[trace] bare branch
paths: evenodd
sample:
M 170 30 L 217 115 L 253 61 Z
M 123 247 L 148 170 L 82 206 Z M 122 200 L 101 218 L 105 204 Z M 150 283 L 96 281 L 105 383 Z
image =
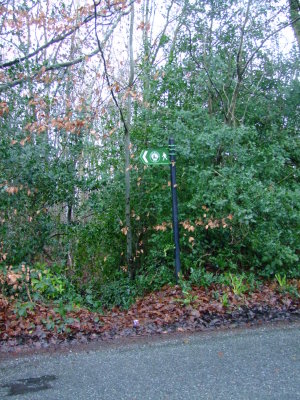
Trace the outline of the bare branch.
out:
M 11 61 L 4 63 L 0 64 L 0 69 L 3 69 L 20 63 L 33 57 L 50 46 L 57 43 L 62 41 L 71 35 L 75 32 L 82 26 L 85 24 L 83 23 L 79 24 L 72 29 L 70 30 L 66 33 L 60 35 L 52 39 L 51 40 L 40 47 L 33 52 L 23 57 L 17 58 Z M 85 23 L 89 22 L 92 18 L 87 17 Z
M 52 45 L 60 42 L 67 38 L 82 27 L 91 21 L 95 18 L 95 13 L 88 15 L 83 21 L 77 24 L 71 29 L 53 38 L 48 42 L 38 48 L 34 51 L 30 53 L 23 57 L 17 58 L 11 61 L 0 64 L 0 69 L 3 69 L 20 63 L 33 57 L 50 46 Z M 98 13 L 96 9 L 96 15 L 97 17 L 106 18 L 108 17 L 108 15 L 104 15 L 103 13 L 99 12 Z M 98 4 L 94 7 L 96 7 L 100 4 L 98 1 Z M 113 13 L 112 12 L 109 16 L 113 15 Z M 115 3 L 117 5 L 118 3 L 119 2 Z M 110 4 L 113 5 L 115 4 Z
M 254 58 L 259 51 L 270 38 L 279 32 L 287 27 L 292 25 L 296 22 L 300 20 L 300 17 L 298 17 L 292 21 L 288 23 L 284 24 L 274 31 L 273 31 L 263 39 L 260 45 L 254 50 L 252 54 L 249 58 L 247 62 L 246 62 L 241 74 L 243 75 L 245 72 L 247 68 L 250 63 Z
M 98 46 L 98 49 L 100 53 L 103 62 L 105 78 L 110 92 L 113 100 L 118 110 L 124 127 L 125 133 L 127 133 L 128 129 L 126 121 L 122 110 L 117 100 L 113 89 L 110 80 L 109 76 L 106 62 L 102 46 L 99 39 L 97 29 L 97 11 L 96 7 L 97 7 L 95 0 L 93 0 L 94 4 L 94 17 L 95 25 L 94 30 L 95 28 L 95 34 Z
M 47 67 L 44 67 L 43 71 L 39 71 L 34 74 L 27 76 L 21 78 L 10 82 L 5 83 L 0 85 L 0 93 L 10 88 L 12 88 L 23 83 L 32 81 L 35 78 L 46 72 L 51 71 L 67 68 L 80 63 L 87 59 L 89 59 L 96 55 L 100 52 L 99 45 L 98 48 L 88 55 L 84 55 L 76 59 L 60 63 L 53 64 Z M 106 44 L 109 38 L 119 22 L 123 15 L 126 15 L 126 13 L 120 13 L 118 17 L 107 33 L 100 48 Z
M 222 110 L 224 114 L 224 117 L 227 118 L 224 102 L 223 97 L 221 93 L 218 89 L 213 80 L 207 68 L 204 64 L 202 65 L 201 66 L 195 58 L 192 52 L 192 46 L 191 33 L 189 29 L 188 28 L 189 36 L 189 52 L 192 59 L 198 68 L 204 70 L 207 76 L 211 86 L 216 93 L 217 95 L 220 99 L 222 107 Z
M 170 13 L 174 3 L 174 0 L 172 0 L 170 6 L 168 8 L 167 13 L 166 22 L 162 31 L 159 35 L 159 37 L 163 37 L 169 24 L 169 19 Z M 156 49 L 155 52 L 152 57 L 151 64 L 152 66 L 157 56 L 158 52 L 161 47 L 161 45 L 159 44 Z
M 70 67 L 71 66 L 75 65 L 83 61 L 87 58 L 91 58 L 100 52 L 97 48 L 95 51 L 87 55 L 82 56 L 74 60 L 71 60 L 66 62 L 54 64 L 45 68 L 43 71 L 38 71 L 37 73 L 9 82 L 0 85 L 0 93 L 10 88 L 12 88 L 23 83 L 32 81 L 35 78 L 41 75 L 46 72 Z
M 252 0 L 249 0 L 247 6 L 246 14 L 245 17 L 243 25 L 241 29 L 241 35 L 239 47 L 237 55 L 236 62 L 237 76 L 240 81 L 241 77 L 241 58 L 243 46 L 245 31 L 245 30 L 249 17 L 250 8 Z

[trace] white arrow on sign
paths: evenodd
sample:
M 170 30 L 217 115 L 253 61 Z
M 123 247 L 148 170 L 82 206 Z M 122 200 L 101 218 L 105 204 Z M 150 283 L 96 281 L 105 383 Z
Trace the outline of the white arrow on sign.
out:
M 146 165 L 147 163 L 148 165 L 148 161 L 146 157 L 148 152 L 147 150 L 146 150 L 143 155 L 143 157 L 142 157 Z

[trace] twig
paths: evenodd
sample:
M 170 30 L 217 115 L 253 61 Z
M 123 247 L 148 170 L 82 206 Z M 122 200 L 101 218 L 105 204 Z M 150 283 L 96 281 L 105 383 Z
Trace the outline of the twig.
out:
M 128 133 L 128 129 L 126 121 L 122 110 L 115 96 L 112 86 L 110 82 L 106 61 L 105 59 L 103 50 L 98 36 L 97 27 L 97 6 L 95 0 L 93 0 L 94 6 L 94 20 L 95 24 L 94 26 L 95 34 L 99 51 L 103 62 L 105 78 L 110 92 L 114 102 L 119 112 L 124 128 L 126 134 Z

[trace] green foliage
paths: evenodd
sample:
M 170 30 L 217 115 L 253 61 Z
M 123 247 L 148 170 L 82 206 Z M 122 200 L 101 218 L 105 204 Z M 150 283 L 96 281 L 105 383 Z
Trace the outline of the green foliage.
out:
M 111 308 L 117 306 L 124 309 L 128 309 L 134 302 L 136 298 L 138 293 L 136 288 L 132 281 L 131 281 L 128 276 L 121 275 L 117 276 L 115 280 L 108 282 L 97 290 L 99 294 L 99 298 L 101 299 L 101 305 L 105 308 Z
M 206 271 L 205 269 L 200 267 L 201 268 L 191 268 L 191 273 L 189 279 L 190 283 L 192 284 L 201 287 L 201 286 L 205 287 L 209 287 L 212 284 L 216 282 L 216 278 L 214 274 L 211 272 Z
M 15 314 L 19 317 L 23 317 L 25 318 L 27 317 L 28 311 L 32 311 L 34 308 L 34 303 L 30 302 L 23 302 L 19 301 L 15 303 L 14 310 Z
M 31 272 L 31 284 L 32 290 L 37 300 L 40 296 L 48 300 L 57 299 L 67 295 L 71 290 L 71 285 L 63 274 L 60 268 L 54 267 L 50 268 L 45 265 L 37 264 Z
M 85 290 L 84 296 L 81 302 L 81 303 L 89 308 L 94 311 L 102 311 L 102 302 L 97 293 L 94 293 L 92 289 L 90 288 L 89 288 Z
M 241 2 L 224 0 L 219 2 L 205 0 L 201 2 L 178 2 L 178 11 L 184 5 L 180 28 L 175 37 L 165 31 L 156 41 L 165 57 L 165 63 L 151 64 L 145 29 L 143 42 L 145 46 L 135 66 L 136 78 L 131 92 L 142 96 L 133 96 L 133 111 L 130 125 L 131 147 L 130 184 L 132 239 L 132 256 L 135 281 L 127 277 L 126 252 L 124 157 L 124 133 L 119 124 L 119 110 L 115 108 L 91 87 L 94 78 L 81 63 L 60 75 L 40 75 L 41 68 L 52 64 L 49 58 L 40 63 L 32 58 L 3 69 L 4 81 L 10 82 L 18 77 L 36 76 L 38 81 L 31 79 L 0 93 L 0 264 L 4 283 L 1 290 L 10 295 L 17 295 L 25 301 L 38 300 L 73 302 L 96 309 L 118 305 L 127 309 L 136 297 L 173 281 L 173 242 L 171 222 L 171 199 L 168 167 L 144 167 L 137 158 L 143 148 L 166 146 L 169 135 L 175 137 L 177 148 L 177 170 L 182 270 L 192 284 L 207 287 L 216 282 L 225 282 L 233 287 L 236 293 L 243 293 L 246 285 L 255 289 L 257 275 L 264 278 L 300 277 L 299 262 L 300 193 L 299 188 L 299 80 L 297 75 L 299 58 L 296 51 L 284 54 L 275 46 L 277 35 L 264 42 L 275 25 L 281 26 L 285 17 L 280 2 L 252 2 L 241 47 L 242 22 L 246 11 Z M 21 32 L 16 32 L 10 45 L 26 55 L 24 44 L 17 42 Z M 52 11 L 63 24 L 61 7 L 68 9 L 67 5 L 53 5 Z M 36 266 L 30 269 L 30 281 L 21 269 L 22 265 Z M 12 278 L 17 276 L 18 286 L 7 282 L 8 267 Z M 124 112 L 124 97 L 120 96 L 120 107 Z M 113 91 L 117 89 L 117 82 L 112 82 Z M 57 48 L 67 49 L 66 42 Z
M 175 110 L 166 123 L 162 110 L 151 116 L 153 134 L 160 138 L 158 142 L 163 143 L 166 139 L 163 134 L 163 125 L 171 126 L 175 133 L 178 149 L 177 165 L 178 169 L 178 190 L 181 227 L 180 237 L 181 243 L 183 272 L 188 273 L 192 269 L 207 265 L 219 271 L 229 271 L 236 273 L 241 270 L 249 270 L 266 277 L 271 277 L 279 271 L 283 270 L 290 276 L 296 273 L 299 257 L 297 249 L 299 245 L 298 235 L 300 194 L 296 184 L 299 174 L 297 168 L 299 158 L 295 149 L 299 150 L 298 139 L 293 133 L 275 126 L 263 133 L 254 127 L 241 126 L 236 128 L 229 127 L 208 116 L 194 104 L 192 110 Z M 148 237 L 145 260 L 147 264 L 173 263 L 172 241 L 171 230 L 168 225 L 170 220 L 169 195 L 161 189 L 160 182 L 161 176 L 167 172 L 162 169 L 156 170 L 152 167 L 144 173 L 147 177 L 142 194 L 143 213 L 135 209 L 149 228 L 144 236 Z M 145 216 L 145 211 L 152 211 L 152 198 L 155 203 L 156 222 Z M 150 183 L 149 172 L 152 172 L 152 187 Z M 151 226 L 162 229 L 152 231 Z
M 286 275 L 281 276 L 279 273 L 274 275 L 276 276 L 275 277 L 278 283 L 281 288 L 285 288 L 287 284 L 287 279 Z
M 54 302 L 54 311 L 58 313 L 61 317 L 65 317 L 67 313 L 74 310 L 74 305 L 70 303 L 66 304 L 65 305 L 64 301 L 61 299 Z
M 245 278 L 246 278 L 244 274 L 240 275 L 234 275 L 230 273 L 229 275 L 230 283 L 231 286 L 235 295 L 239 296 L 246 292 L 248 289 L 247 283 L 246 285 L 245 283 Z
M 116 274 L 113 281 L 111 281 L 104 283 L 97 289 L 94 291 L 99 293 L 99 299 L 102 307 L 109 308 L 116 306 L 127 309 L 133 304 L 137 297 L 143 296 L 144 294 L 161 289 L 165 285 L 174 283 L 174 277 L 173 273 L 169 268 L 162 266 L 163 267 L 150 268 L 137 276 L 134 281 L 129 278 L 127 274 L 121 273 Z
M 282 275 L 278 273 L 278 274 L 275 275 L 276 282 L 278 283 L 279 287 L 279 291 L 284 292 L 282 293 L 287 293 L 291 295 L 296 298 L 299 298 L 300 296 L 297 285 L 297 280 L 296 283 L 292 281 L 288 281 L 286 275 Z
M 247 273 L 245 278 L 248 286 L 249 292 L 252 292 L 260 287 L 262 282 L 259 276 L 258 276 L 253 273 Z
M 179 274 L 179 276 L 178 283 L 181 288 L 183 297 L 182 299 L 178 299 L 175 301 L 177 301 L 184 305 L 189 305 L 194 302 L 197 298 L 197 296 L 192 295 L 192 291 L 191 282 L 185 279 L 184 278 L 182 274 Z
M 70 328 L 66 325 L 73 323 L 74 319 L 66 316 L 67 312 L 72 310 L 73 309 L 69 306 L 64 304 L 60 304 L 59 307 L 54 308 L 54 311 L 60 315 L 57 317 L 50 315 L 45 319 L 40 320 L 45 327 L 45 328 L 50 331 L 55 329 L 58 333 L 63 333 L 61 332 L 70 333 Z
M 159 290 L 166 285 L 170 285 L 174 284 L 175 280 L 174 273 L 173 269 L 169 268 L 165 266 L 156 266 L 158 267 L 153 267 L 143 271 L 140 271 L 139 275 L 136 278 L 134 283 L 138 289 L 139 295 L 150 292 Z
M 229 302 L 228 295 L 227 293 L 224 293 L 221 298 L 222 303 L 224 307 L 228 307 L 229 306 Z
M 294 297 L 295 299 L 299 299 L 300 297 L 300 293 L 297 287 L 297 285 L 289 284 L 287 286 L 283 288 L 284 293 L 287 293 Z

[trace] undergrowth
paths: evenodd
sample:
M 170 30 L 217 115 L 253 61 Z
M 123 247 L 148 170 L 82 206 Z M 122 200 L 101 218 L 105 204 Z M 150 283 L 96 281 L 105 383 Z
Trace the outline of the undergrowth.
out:
M 67 275 L 64 268 L 56 265 L 51 267 L 41 264 L 37 264 L 32 268 L 22 265 L 17 268 L 0 268 L 0 279 L 2 295 L 15 304 L 16 316 L 25 317 L 34 307 L 36 303 L 52 304 L 54 309 L 64 318 L 67 312 L 75 308 L 86 308 L 92 311 L 102 312 L 106 309 L 117 307 L 127 310 L 139 297 L 143 297 L 145 294 L 159 290 L 166 285 L 171 286 L 176 284 L 173 271 L 168 267 L 153 268 L 138 275 L 132 281 L 125 272 L 118 272 L 109 281 L 77 287 Z M 218 273 L 213 273 L 202 268 L 191 268 L 190 275 L 185 278 L 181 273 L 178 284 L 181 288 L 183 298 L 179 301 L 184 305 L 190 305 L 195 299 L 193 293 L 193 287 L 203 287 L 208 290 L 214 286 L 228 288 L 237 296 L 243 296 L 254 291 L 262 285 L 265 279 L 252 273 L 243 272 L 239 274 L 230 272 Z M 299 298 L 299 280 L 288 279 L 286 275 L 275 274 L 273 281 L 278 291 L 289 294 L 295 297 Z M 222 299 L 224 306 L 228 306 L 228 295 L 224 293 Z M 48 326 L 52 325 L 54 321 L 47 321 Z

